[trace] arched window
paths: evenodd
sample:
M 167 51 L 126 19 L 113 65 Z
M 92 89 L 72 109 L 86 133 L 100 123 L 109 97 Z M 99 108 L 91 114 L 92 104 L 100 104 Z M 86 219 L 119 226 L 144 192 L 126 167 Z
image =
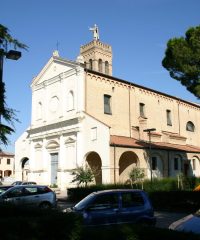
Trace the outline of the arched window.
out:
M 99 72 L 102 72 L 102 59 L 99 59 L 98 62 L 98 66 Z
M 110 95 L 104 94 L 104 114 L 112 114 L 111 107 L 111 96 Z
M 108 61 L 105 61 L 105 74 L 109 74 L 109 65 Z
M 189 131 L 194 132 L 195 128 L 194 124 L 190 121 L 188 121 L 186 125 L 186 130 Z
M 172 126 L 171 114 L 171 110 L 166 110 L 167 124 L 168 126 Z
M 37 105 L 37 109 L 36 112 L 37 110 L 36 114 L 37 120 L 42 119 L 42 103 L 40 102 L 39 101 Z
M 68 93 L 67 100 L 67 111 L 73 110 L 74 108 L 74 96 L 73 91 L 71 91 Z
M 89 59 L 89 69 L 92 70 L 93 70 L 93 63 L 92 59 Z

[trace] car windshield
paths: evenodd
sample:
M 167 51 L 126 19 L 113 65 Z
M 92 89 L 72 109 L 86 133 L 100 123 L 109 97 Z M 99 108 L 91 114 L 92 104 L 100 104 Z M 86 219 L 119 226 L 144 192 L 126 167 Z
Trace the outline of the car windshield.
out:
M 89 195 L 83 199 L 78 203 L 74 206 L 74 209 L 79 211 L 84 209 L 84 208 L 90 204 L 90 203 L 94 198 L 94 193 L 93 193 Z
M 7 190 L 4 189 L 0 189 L 0 194 L 1 194 Z

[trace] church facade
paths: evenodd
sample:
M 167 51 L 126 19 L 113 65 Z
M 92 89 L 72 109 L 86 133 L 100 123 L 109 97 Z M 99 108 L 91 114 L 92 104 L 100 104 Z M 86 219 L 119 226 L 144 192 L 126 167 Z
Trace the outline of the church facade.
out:
M 19 179 L 35 181 L 40 184 L 56 185 L 63 189 L 72 186 L 72 170 L 80 166 L 88 166 L 95 172 L 95 183 L 108 183 L 127 182 L 130 170 L 135 166 L 144 169 L 146 178 L 175 176 L 180 173 L 190 176 L 200 176 L 200 106 L 186 101 L 112 76 L 112 50 L 111 46 L 100 41 L 96 27 L 94 39 L 89 43 L 80 47 L 80 55 L 75 62 L 61 58 L 56 50 L 42 70 L 33 80 L 31 85 L 32 93 L 32 117 L 30 126 L 15 143 L 15 177 Z

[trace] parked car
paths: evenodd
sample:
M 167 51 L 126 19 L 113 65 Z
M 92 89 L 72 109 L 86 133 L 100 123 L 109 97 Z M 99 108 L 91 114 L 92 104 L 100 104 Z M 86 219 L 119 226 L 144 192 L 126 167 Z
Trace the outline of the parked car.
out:
M 4 192 L 10 188 L 14 186 L 12 185 L 1 185 L 0 188 L 0 194 Z
M 25 181 L 27 182 L 22 182 L 21 186 L 22 185 L 37 185 L 37 183 L 32 181 Z
M 4 192 L 0 194 L 0 204 L 9 204 L 22 207 L 38 207 L 43 208 L 43 209 L 56 207 L 57 203 L 56 195 L 48 186 L 38 185 L 17 185 L 8 189 Z
M 13 186 L 18 185 L 35 185 L 38 183 L 31 181 L 24 181 L 26 182 L 20 181 L 16 181 L 12 183 Z
M 14 183 L 15 179 L 15 178 L 10 176 L 8 177 L 1 178 L 3 179 L 1 181 L 3 185 L 11 185 L 13 181 Z
M 154 216 L 154 211 L 150 201 L 145 191 L 139 190 L 124 190 L 118 190 L 108 190 L 93 192 L 70 209 L 66 209 L 65 212 L 69 212 L 71 211 L 82 215 L 84 225 L 90 226 L 99 225 L 105 225 L 125 223 L 138 223 L 150 225 L 156 225 L 156 219 Z
M 191 214 L 179 220 L 172 223 L 169 227 L 169 229 L 178 231 L 191 232 L 198 234 L 200 234 L 200 210 L 198 210 L 195 214 Z

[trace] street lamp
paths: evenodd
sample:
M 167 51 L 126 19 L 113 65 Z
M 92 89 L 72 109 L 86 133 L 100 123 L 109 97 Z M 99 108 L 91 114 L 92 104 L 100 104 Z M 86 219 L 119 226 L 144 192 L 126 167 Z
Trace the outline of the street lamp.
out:
M 12 60 L 18 60 L 21 56 L 21 52 L 14 50 L 5 51 L 3 48 L 0 48 L 0 85 L 3 86 L 3 63 L 4 57 Z M 2 124 L 1 123 L 1 118 L 2 112 L 0 112 L 0 129 L 3 128 L 7 130 L 5 131 L 11 132 L 9 131 L 13 131 L 13 129 L 9 127 Z M 2 107 L 1 105 L 2 109 L 0 110 L 4 109 L 3 101 L 4 99 L 4 91 L 1 91 L 0 94 L 0 98 L 2 102 Z M 0 38 L 0 45 L 2 44 L 2 40 Z
M 12 60 L 18 60 L 21 56 L 21 52 L 14 50 L 10 50 L 7 52 L 2 48 L 0 48 L 0 81 L 2 84 L 3 80 L 3 61 L 4 57 L 5 57 Z M 1 41 L 0 43 L 1 45 Z
M 150 170 L 150 174 L 151 184 L 152 182 L 152 166 L 151 151 L 151 132 L 156 131 L 156 129 L 154 128 L 150 128 L 148 129 L 144 129 L 143 132 L 147 132 L 149 136 L 149 156 Z

